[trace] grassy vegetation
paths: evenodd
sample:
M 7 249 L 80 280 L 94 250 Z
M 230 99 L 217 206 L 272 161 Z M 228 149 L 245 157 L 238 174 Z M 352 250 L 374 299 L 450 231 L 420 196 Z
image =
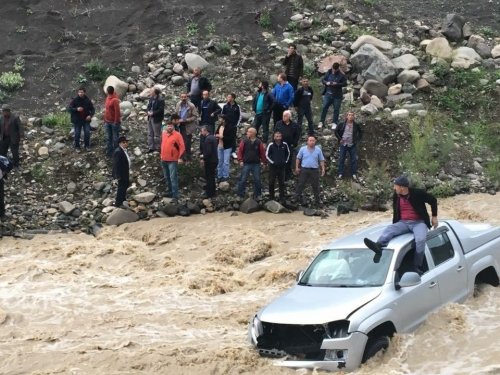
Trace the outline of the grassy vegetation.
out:
M 33 166 L 31 169 L 31 174 L 33 178 L 36 182 L 42 183 L 45 182 L 47 173 L 42 164 L 39 163 L 34 165 Z
M 66 112 L 58 112 L 52 113 L 47 115 L 42 118 L 43 125 L 54 128 L 58 128 L 62 130 L 69 131 L 72 125 L 70 118 L 70 114 Z
M 258 24 L 262 27 L 266 29 L 270 29 L 272 26 L 271 11 L 269 8 L 265 8 L 260 12 L 260 16 L 258 20 Z
M 208 34 L 210 35 L 214 35 L 216 31 L 216 26 L 214 22 L 211 22 L 207 24 L 205 28 Z
M 87 77 L 94 81 L 100 82 L 104 82 L 108 76 L 113 75 L 120 77 L 123 73 L 123 69 L 116 67 L 111 68 L 106 66 L 101 60 L 97 59 L 91 59 L 88 63 L 84 64 L 85 72 Z
M 455 195 L 455 190 L 454 185 L 450 182 L 445 182 L 438 185 L 434 186 L 430 191 L 431 194 L 438 198 L 442 198 L 449 197 Z
M 229 42 L 227 41 L 221 41 L 217 46 L 217 51 L 222 55 L 226 56 L 230 55 L 231 50 L 231 46 Z
M 0 88 L 4 89 L 6 91 L 11 92 L 16 90 L 20 88 L 24 85 L 24 79 L 20 73 L 18 72 L 5 72 L 0 75 Z
M 192 22 L 187 23 L 186 28 L 186 33 L 188 37 L 192 37 L 197 35 L 198 33 L 198 25 L 196 22 L 190 21 Z

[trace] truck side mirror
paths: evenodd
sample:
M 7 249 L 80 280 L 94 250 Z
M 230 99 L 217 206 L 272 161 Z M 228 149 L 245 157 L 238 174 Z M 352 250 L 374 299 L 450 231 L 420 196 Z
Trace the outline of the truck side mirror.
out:
M 406 272 L 402 275 L 401 279 L 397 285 L 398 286 L 399 286 L 397 289 L 414 286 L 419 285 L 421 282 L 421 277 L 415 272 Z
M 296 279 L 295 281 L 298 282 L 301 278 L 303 274 L 303 272 L 305 271 L 301 270 L 297 272 Z

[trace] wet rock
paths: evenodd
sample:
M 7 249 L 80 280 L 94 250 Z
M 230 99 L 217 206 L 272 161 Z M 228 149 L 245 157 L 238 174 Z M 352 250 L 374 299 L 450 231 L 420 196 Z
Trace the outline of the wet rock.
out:
M 289 213 L 290 211 L 278 202 L 277 202 L 273 200 L 269 201 L 264 204 L 264 208 L 269 212 L 277 214 L 282 213 Z
M 365 79 L 372 79 L 385 84 L 393 82 L 397 75 L 397 70 L 389 58 L 372 45 L 368 44 L 364 44 L 351 58 L 351 62 L 356 72 L 360 72 Z
M 391 60 L 397 69 L 404 70 L 411 70 L 420 66 L 419 60 L 414 55 L 410 54 L 405 54 L 403 55 L 398 57 Z
M 73 204 L 67 201 L 63 201 L 59 203 L 58 206 L 59 211 L 66 215 L 72 214 L 71 213 L 74 209 L 75 211 L 76 206 Z
M 176 204 L 167 204 L 161 209 L 167 216 L 172 217 L 176 216 L 178 212 L 178 205 Z
M 130 223 L 135 222 L 139 220 L 139 216 L 134 212 L 127 209 L 117 208 L 111 212 L 106 221 L 106 224 L 111 225 L 120 225 L 126 223 Z
M 369 35 L 363 35 L 359 37 L 358 37 L 356 41 L 351 45 L 351 50 L 356 51 L 362 47 L 364 45 L 369 44 L 375 47 L 380 50 L 386 51 L 390 51 L 393 47 L 392 43 L 387 41 L 383 41 L 373 36 Z
M 107 78 L 103 87 L 103 90 L 106 95 L 106 90 L 108 86 L 110 86 L 114 87 L 115 92 L 119 98 L 123 98 L 126 94 L 128 90 L 128 83 L 121 80 L 117 77 L 113 75 L 112 75 Z
M 240 204 L 240 211 L 244 213 L 248 214 L 256 212 L 260 210 L 260 207 L 258 202 L 251 198 L 248 198 Z
M 180 205 L 177 207 L 177 211 L 178 215 L 186 217 L 191 215 L 189 214 L 191 213 L 189 209 L 186 205 Z
M 321 216 L 321 211 L 311 208 L 305 208 L 303 212 L 304 215 L 307 216 L 311 216 L 309 217 L 316 216 Z
M 156 195 L 155 193 L 149 192 L 142 192 L 144 193 L 137 194 L 133 196 L 133 198 L 136 202 L 143 203 L 147 204 L 150 203 L 155 199 Z
M 187 202 L 187 204 L 186 205 L 191 214 L 199 214 L 201 213 L 201 209 L 199 205 L 192 202 Z
M 441 33 L 449 40 L 455 42 L 460 42 L 463 38 L 463 28 L 465 24 L 465 19 L 459 15 L 455 14 L 448 14 L 445 18 L 442 24 L 442 29 Z

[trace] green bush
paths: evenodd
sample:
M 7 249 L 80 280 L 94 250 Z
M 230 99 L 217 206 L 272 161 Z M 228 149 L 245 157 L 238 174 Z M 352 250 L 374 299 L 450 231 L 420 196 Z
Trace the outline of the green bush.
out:
M 86 73 L 91 80 L 98 81 L 103 81 L 107 78 L 109 73 L 107 68 L 101 60 L 97 59 L 93 59 L 88 62 L 89 63 L 84 64 L 84 67 L 86 71 Z
M 19 72 L 5 72 L 0 75 L 0 87 L 7 91 L 14 91 L 20 88 L 24 85 L 24 79 Z
M 456 194 L 452 183 L 448 182 L 447 182 L 440 184 L 433 187 L 430 191 L 431 194 L 438 198 L 443 198 L 452 196 Z
M 209 35 L 211 35 L 215 34 L 216 30 L 216 26 L 214 22 L 211 22 L 207 24 L 205 28 Z
M 13 68 L 14 72 L 19 72 L 19 73 L 25 70 L 25 61 L 23 57 L 22 56 L 18 56 L 15 61 Z
M 70 118 L 70 114 L 67 112 L 58 112 L 56 113 L 52 113 L 47 115 L 42 118 L 42 121 L 43 125 L 50 127 L 57 128 L 64 130 L 70 130 L 72 125 L 71 122 Z
M 217 45 L 217 49 L 220 54 L 223 55 L 227 56 L 230 55 L 231 47 L 230 43 L 226 41 L 222 41 Z
M 264 8 L 261 12 L 258 20 L 258 24 L 262 27 L 266 29 L 270 29 L 272 27 L 271 10 L 268 8 Z
M 186 27 L 186 32 L 188 37 L 192 37 L 198 34 L 198 24 L 195 22 L 189 22 Z

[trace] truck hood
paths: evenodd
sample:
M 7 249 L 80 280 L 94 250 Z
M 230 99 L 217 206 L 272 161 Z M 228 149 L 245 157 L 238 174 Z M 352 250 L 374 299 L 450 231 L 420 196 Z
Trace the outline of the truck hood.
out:
M 364 305 L 374 299 L 381 293 L 382 287 L 350 288 L 316 287 L 303 286 L 297 285 L 262 309 L 259 315 L 259 319 L 265 322 L 281 324 L 297 324 L 301 325 L 316 324 L 321 324 L 333 321 L 346 319 L 353 311 Z

